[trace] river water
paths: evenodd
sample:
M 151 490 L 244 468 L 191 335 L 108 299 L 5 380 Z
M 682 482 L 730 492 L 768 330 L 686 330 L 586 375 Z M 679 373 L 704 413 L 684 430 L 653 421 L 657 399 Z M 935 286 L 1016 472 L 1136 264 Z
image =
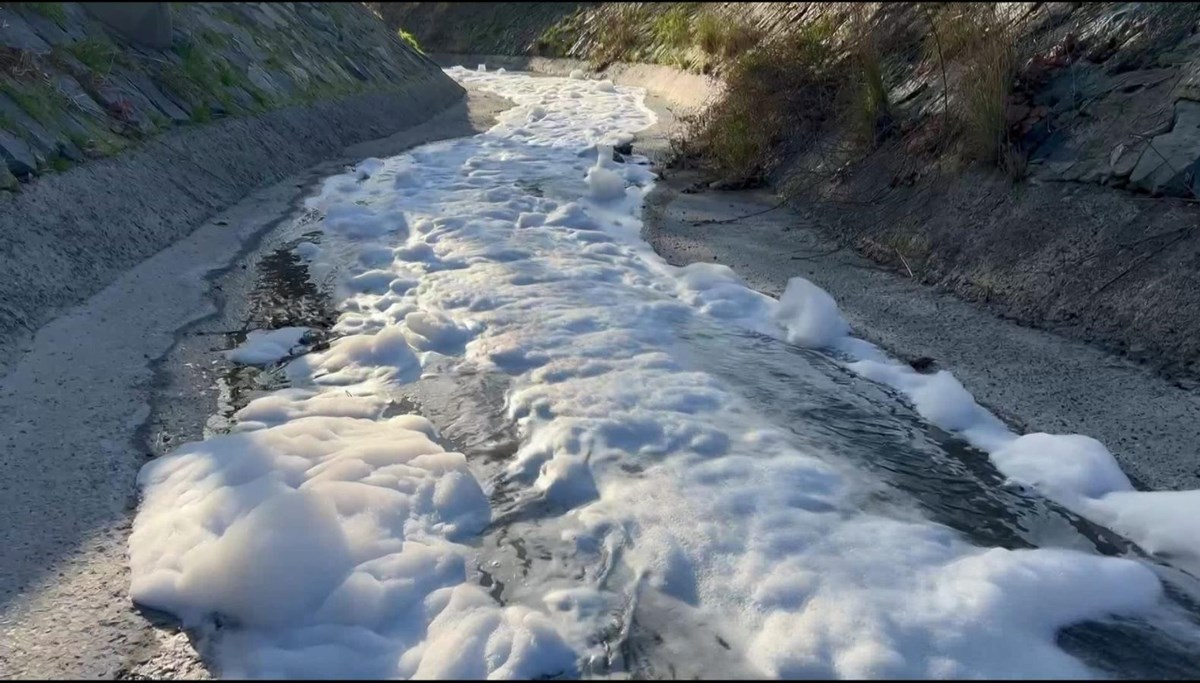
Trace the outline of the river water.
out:
M 340 316 L 314 348 L 283 348 L 272 372 L 281 379 L 208 437 L 147 465 L 139 479 L 143 497 L 130 545 L 134 600 L 217 632 L 209 664 L 223 675 L 410 677 L 1195 677 L 1200 675 L 1200 587 L 1179 541 L 1106 528 L 1105 495 L 1126 492 L 1094 446 L 1047 452 L 1048 459 L 1084 452 L 1088 469 L 1030 468 L 1028 451 L 946 374 L 923 376 L 852 339 L 827 295 L 802 280 L 779 302 L 748 289 L 726 267 L 669 267 L 639 238 L 641 202 L 655 179 L 645 159 L 611 152 L 654 121 L 640 91 L 606 82 L 451 69 L 452 76 L 517 103 L 484 135 L 423 146 L 395 158 L 367 160 L 326 182 L 309 201 L 304 227 L 322 232 L 296 249 L 314 281 L 328 282 Z M 1065 487 L 1076 480 L 1088 485 L 1087 496 Z

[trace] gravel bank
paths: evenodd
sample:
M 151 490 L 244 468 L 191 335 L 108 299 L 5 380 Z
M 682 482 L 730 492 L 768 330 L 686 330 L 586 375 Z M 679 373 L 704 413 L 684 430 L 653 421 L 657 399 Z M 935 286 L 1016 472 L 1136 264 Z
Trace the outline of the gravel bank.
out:
M 1085 434 L 1103 441 L 1140 489 L 1190 489 L 1200 487 L 1200 398 L 1140 366 L 1086 344 L 1000 319 L 958 298 L 885 271 L 847 249 L 840 249 L 790 209 L 779 206 L 779 198 L 766 191 L 728 192 L 685 192 L 698 178 L 682 172 L 659 184 L 646 202 L 646 236 L 658 253 L 677 266 L 699 261 L 722 263 L 732 268 L 757 290 L 779 297 L 790 277 L 803 276 L 829 291 L 858 335 L 905 359 L 932 358 L 940 368 L 950 370 L 982 404 L 1021 430 Z

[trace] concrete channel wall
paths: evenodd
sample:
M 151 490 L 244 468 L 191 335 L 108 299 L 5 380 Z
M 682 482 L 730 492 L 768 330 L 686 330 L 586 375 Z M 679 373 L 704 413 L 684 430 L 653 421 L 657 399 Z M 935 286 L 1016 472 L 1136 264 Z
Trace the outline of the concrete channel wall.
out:
M 131 134 L 122 151 L 78 158 L 67 167 L 50 171 L 51 145 L 39 159 L 36 172 L 24 175 L 19 185 L 0 194 L 0 374 L 16 355 L 21 343 L 45 323 L 104 288 L 119 274 L 186 235 L 210 217 L 259 188 L 341 154 L 347 146 L 387 136 L 420 123 L 462 100 L 465 91 L 428 59 L 403 46 L 375 20 L 334 7 L 328 16 L 344 16 L 340 30 L 348 41 L 354 33 L 363 77 L 346 76 L 352 83 L 292 92 L 281 87 L 256 110 L 232 111 L 217 120 L 182 121 Z M 252 32 L 255 22 L 217 24 L 218 19 L 174 9 L 176 40 L 195 40 L 202 30 L 192 26 L 181 38 L 179 23 L 190 21 L 229 27 L 231 37 L 215 41 L 208 57 L 236 69 L 237 60 L 262 48 L 257 40 L 278 40 L 271 31 Z M 145 49 L 113 35 L 108 47 L 130 58 L 126 70 L 157 83 L 158 76 L 139 65 Z M 0 75 L 0 84 L 20 94 L 44 83 L 21 70 Z M 9 116 L 6 138 L 33 147 L 35 124 Z M 43 51 L 29 39 L 23 63 L 53 66 L 57 47 Z M 322 59 L 339 63 L 345 55 L 332 48 L 305 56 L 314 83 Z M 41 112 L 48 122 L 35 128 L 54 136 L 53 117 L 76 118 L 73 110 L 51 107 Z M 319 32 L 304 21 L 275 17 L 297 35 Z M 303 67 L 274 60 L 275 68 L 298 74 Z M 64 21 L 69 25 L 79 7 L 72 2 Z M 108 121 L 113 136 L 129 129 Z M 311 17 L 322 3 L 315 3 L 304 16 Z M 169 49 L 151 54 L 179 56 Z M 255 11 L 273 11 L 257 2 Z M 107 127 L 99 114 L 96 127 Z

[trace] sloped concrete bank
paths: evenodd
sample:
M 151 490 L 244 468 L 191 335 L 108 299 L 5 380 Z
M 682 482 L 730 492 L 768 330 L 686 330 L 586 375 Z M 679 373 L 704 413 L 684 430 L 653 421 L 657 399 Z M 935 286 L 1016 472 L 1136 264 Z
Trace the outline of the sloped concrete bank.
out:
M 462 99 L 465 90 L 441 72 L 431 68 L 399 89 L 354 95 L 344 99 L 275 110 L 254 117 L 227 119 L 213 124 L 171 130 L 118 157 L 95 160 L 67 172 L 40 177 L 14 194 L 0 195 L 0 271 L 7 276 L 0 279 L 0 372 L 19 355 L 20 343 L 57 314 L 106 287 L 117 275 L 182 237 L 218 211 L 232 205 L 258 187 L 269 184 L 341 152 L 347 146 L 382 137 L 420 123 Z

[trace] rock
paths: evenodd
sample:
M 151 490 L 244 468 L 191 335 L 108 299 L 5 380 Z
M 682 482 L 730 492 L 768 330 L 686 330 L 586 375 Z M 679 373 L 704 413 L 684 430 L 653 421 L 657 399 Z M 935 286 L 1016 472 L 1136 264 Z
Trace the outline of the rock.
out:
M 1200 101 L 1200 60 L 1195 60 L 1183 66 L 1180 81 L 1173 94 L 1176 98 Z
M 169 97 L 160 90 L 151 79 L 144 74 L 136 71 L 130 71 L 123 74 L 125 79 L 146 101 L 176 123 L 187 122 L 190 118 L 189 114 L 180 107 Z
M 1131 174 L 1140 157 L 1140 152 L 1136 152 L 1123 143 L 1114 148 L 1110 155 L 1109 160 L 1109 174 L 1115 178 L 1125 178 Z
M 114 73 L 101 85 L 96 90 L 96 95 L 100 104 L 117 119 L 133 126 L 143 133 L 148 133 L 154 131 L 154 125 L 147 113 L 155 109 L 154 105 L 121 75 Z
M 59 93 L 71 101 L 72 106 L 98 118 L 106 116 L 104 108 L 88 95 L 76 79 L 68 75 L 60 74 L 54 78 L 55 87 Z
M 618 145 L 614 146 L 614 151 L 622 155 L 628 156 L 632 154 L 633 147 L 632 142 L 628 142 Z
M 0 129 L 0 156 L 4 161 L 8 170 L 15 176 L 24 176 L 36 173 L 38 162 L 33 150 L 29 144 L 6 131 Z
M 15 125 L 26 141 L 37 151 L 47 156 L 61 154 L 70 158 L 72 154 L 78 155 L 79 151 L 66 139 L 56 131 L 48 129 L 47 125 L 53 127 L 53 122 L 44 123 L 35 119 L 21 108 L 17 103 L 5 95 L 0 94 L 0 113 Z
M 93 17 L 135 43 L 156 49 L 164 50 L 171 47 L 173 32 L 170 9 L 166 2 L 141 3 L 119 3 L 93 2 L 84 4 L 85 10 Z
M 1195 171 L 1200 159 L 1200 103 L 1187 100 L 1176 101 L 1174 124 L 1170 131 L 1153 138 L 1138 160 L 1129 177 L 1129 186 L 1154 194 L 1169 194 L 1177 196 L 1200 196 L 1200 186 L 1197 182 Z
M 19 186 L 19 182 L 16 177 L 8 169 L 6 165 L 0 164 L 0 190 L 15 190 Z
M 225 90 L 233 101 L 241 108 L 247 111 L 253 111 L 258 107 L 258 103 L 250 93 L 238 86 L 225 86 Z
M 247 77 L 254 86 L 265 93 L 270 97 L 278 97 L 280 94 L 280 88 L 268 73 L 256 64 L 250 66 L 247 72 Z
M 19 15 L 13 12 L 0 10 L 4 12 L 0 17 L 0 46 L 41 54 L 49 53 L 51 49 L 50 45 L 40 37 L 26 21 Z

